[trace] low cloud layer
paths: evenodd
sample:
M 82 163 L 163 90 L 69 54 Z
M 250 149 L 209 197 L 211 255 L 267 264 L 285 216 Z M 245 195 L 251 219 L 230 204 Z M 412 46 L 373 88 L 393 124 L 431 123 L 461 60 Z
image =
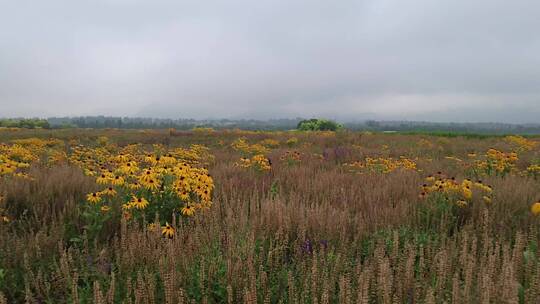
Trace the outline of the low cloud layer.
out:
M 324 0 L 270 1 L 94 0 L 0 1 L 0 117 L 15 116 L 109 115 L 184 118 L 263 118 L 322 116 L 344 120 L 367 119 L 405 119 L 410 120 L 532 122 L 540 122 L 540 17 L 540 1 L 481 0 L 475 1 L 390 0 L 328 1 Z

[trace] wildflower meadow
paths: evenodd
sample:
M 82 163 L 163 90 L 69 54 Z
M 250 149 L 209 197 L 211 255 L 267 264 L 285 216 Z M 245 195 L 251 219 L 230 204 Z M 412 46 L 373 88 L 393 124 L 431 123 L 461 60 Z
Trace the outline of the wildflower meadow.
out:
M 51 129 L 0 128 L 0 303 L 131 303 L 135 304 L 252 303 L 326 304 L 331 303 L 538 303 L 540 299 L 540 136 L 448 136 L 350 131 L 253 131 L 201 128 L 191 130 Z

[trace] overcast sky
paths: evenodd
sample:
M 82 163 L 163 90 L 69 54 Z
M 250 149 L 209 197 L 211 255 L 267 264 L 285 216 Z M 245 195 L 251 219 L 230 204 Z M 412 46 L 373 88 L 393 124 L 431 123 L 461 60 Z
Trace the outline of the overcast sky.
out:
M 186 118 L 271 118 L 320 116 L 342 120 L 365 119 L 394 119 L 444 121 L 540 122 L 540 0 L 357 0 L 270 0 L 226 0 L 218 1 L 196 0 L 0 0 L 0 117 L 27 116 L 101 115 Z

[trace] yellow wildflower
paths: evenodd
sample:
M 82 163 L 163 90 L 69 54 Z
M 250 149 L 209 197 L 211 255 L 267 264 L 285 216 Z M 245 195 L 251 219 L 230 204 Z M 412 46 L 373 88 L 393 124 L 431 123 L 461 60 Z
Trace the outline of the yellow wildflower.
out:
M 532 215 L 538 216 L 540 213 L 540 201 L 538 201 L 534 203 L 531 207 L 531 212 L 534 214 Z
M 461 208 L 466 207 L 468 203 L 466 202 L 468 201 L 462 200 L 458 200 L 456 203 L 457 206 Z
M 166 225 L 162 227 L 162 235 L 166 237 L 171 238 L 173 237 L 175 232 L 174 228 L 167 223 L 166 224 Z
M 133 197 L 133 199 L 131 202 L 132 206 L 133 206 L 138 209 L 145 209 L 149 204 L 149 202 L 144 198 L 139 198 Z
M 146 182 L 142 183 L 144 186 L 146 188 L 150 190 L 155 191 L 159 189 L 160 185 L 158 181 L 154 179 L 150 179 Z
M 124 184 L 124 178 L 121 176 L 115 176 L 111 181 L 112 184 L 116 186 L 119 186 Z
M 190 216 L 194 215 L 196 209 L 188 204 L 182 208 L 181 211 L 182 214 L 188 216 Z
M 155 223 L 151 223 L 147 225 L 147 229 L 150 231 L 155 231 L 157 228 L 157 224 Z
M 104 185 L 110 183 L 111 179 L 105 174 L 101 174 L 96 180 L 97 183 L 101 185 Z
M 472 193 L 471 189 L 467 186 L 463 187 L 462 188 L 462 192 L 463 196 L 467 199 L 471 199 L 472 197 Z
M 111 187 L 106 188 L 105 190 L 101 191 L 101 195 L 102 194 L 110 196 L 115 196 L 117 193 L 115 189 Z
M 94 204 L 99 203 L 101 200 L 101 195 L 100 197 L 99 193 L 94 192 L 87 195 L 87 201 Z

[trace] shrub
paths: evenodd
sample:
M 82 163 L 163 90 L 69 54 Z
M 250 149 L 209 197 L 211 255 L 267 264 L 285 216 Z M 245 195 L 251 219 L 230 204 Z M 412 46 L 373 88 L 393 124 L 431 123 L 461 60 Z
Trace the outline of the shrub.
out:
M 324 119 L 320 119 L 312 118 L 314 119 L 304 120 L 300 121 L 297 126 L 297 129 L 303 131 L 336 131 L 342 128 L 343 127 L 339 124 L 333 121 Z

